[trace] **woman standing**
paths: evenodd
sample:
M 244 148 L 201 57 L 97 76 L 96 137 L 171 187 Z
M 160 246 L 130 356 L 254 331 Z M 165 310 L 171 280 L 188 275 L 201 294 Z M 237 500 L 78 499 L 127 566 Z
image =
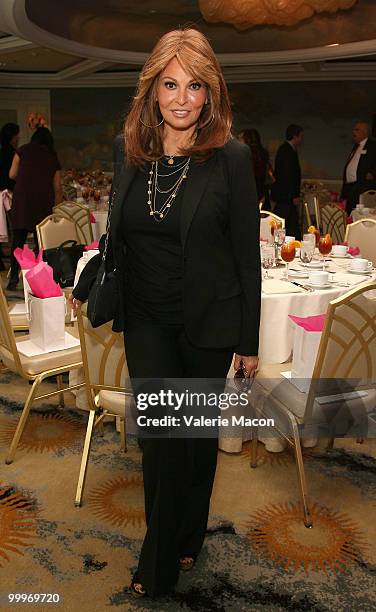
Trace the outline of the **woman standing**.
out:
M 249 149 L 231 138 L 231 113 L 227 90 L 218 62 L 206 38 L 195 29 L 171 31 L 159 40 L 142 70 L 136 94 L 125 124 L 125 161 L 122 169 L 115 173 L 111 228 L 112 253 L 117 271 L 121 303 L 113 328 L 124 329 L 126 357 L 136 399 L 143 388 L 140 379 L 146 382 L 146 388 L 155 390 L 155 382 L 164 379 L 215 379 L 223 385 L 235 352 L 235 369 L 243 367 L 245 377 L 253 376 L 257 365 L 260 295 L 259 228 L 257 200 Z M 168 436 L 146 435 L 142 440 L 145 505 L 147 529 L 131 590 L 134 596 L 157 596 L 173 586 L 181 570 L 191 570 L 203 544 L 216 465 L 218 444 L 217 438 L 175 438 L 170 431 Z M 163 405 L 157 405 L 148 416 L 164 414 Z M 83 296 L 77 291 L 76 303 Z
M 38 127 L 32 137 L 30 143 L 21 147 L 14 157 L 10 172 L 10 179 L 17 179 L 14 191 L 12 208 L 10 212 L 10 218 L 13 232 L 10 277 L 7 289 L 12 290 L 17 288 L 19 267 L 18 263 L 13 254 L 15 248 L 24 246 L 28 232 L 34 232 L 35 247 L 37 242 L 35 229 L 36 225 L 52 212 L 52 207 L 62 201 L 62 193 L 60 171 L 61 167 L 54 149 L 53 137 L 50 131 L 44 127 Z
M 274 180 L 273 175 L 273 171 L 270 162 L 269 154 L 267 150 L 262 144 L 259 132 L 253 128 L 245 129 L 238 134 L 238 140 L 243 143 L 247 144 L 251 150 L 252 156 L 253 168 L 255 177 L 258 200 L 263 202 L 263 210 L 271 210 L 269 188 Z
M 7 123 L 1 128 L 0 137 L 0 192 L 7 190 L 11 192 L 14 190 L 15 181 L 9 177 L 9 173 L 18 144 L 19 132 L 19 126 L 14 123 Z M 4 270 L 5 266 L 2 260 L 1 245 L 0 243 L 0 270 Z M 6 230 L 6 223 L 5 210 L 3 213 L 4 226 Z M 0 206 L 2 206 L 1 199 L 0 201 Z

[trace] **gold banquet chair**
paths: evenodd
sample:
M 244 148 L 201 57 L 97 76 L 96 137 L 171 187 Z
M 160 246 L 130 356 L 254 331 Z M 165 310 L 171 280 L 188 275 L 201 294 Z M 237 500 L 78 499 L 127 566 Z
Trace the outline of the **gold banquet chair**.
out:
M 55 215 L 51 215 L 43 219 L 41 223 L 36 226 L 36 229 L 39 249 L 45 249 L 59 247 L 64 241 L 71 240 L 79 241 L 76 223 L 73 221 L 64 217 L 56 217 Z
M 77 237 L 80 244 L 91 244 L 93 241 L 93 237 L 92 226 L 90 220 L 90 212 L 88 208 L 77 202 L 71 201 L 65 201 L 60 204 L 55 206 L 53 209 L 53 214 L 56 219 L 64 218 L 73 222 L 76 226 Z
M 266 211 L 260 210 L 260 238 L 265 239 L 269 239 L 271 236 L 271 227 L 270 223 L 272 219 L 273 219 L 281 223 L 282 228 L 285 228 L 285 219 L 276 215 L 270 211 Z
M 346 220 L 347 218 L 346 211 L 335 205 L 327 204 L 321 208 L 322 234 L 330 234 L 333 244 L 339 244 L 343 242 L 345 238 L 346 228 L 347 224 Z
M 29 392 L 6 459 L 7 464 L 12 463 L 30 411 L 33 403 L 37 400 L 59 395 L 60 405 L 64 404 L 63 393 L 83 386 L 83 384 L 63 388 L 62 374 L 71 370 L 82 367 L 80 346 L 30 357 L 25 356 L 18 352 L 15 335 L 11 325 L 7 303 L 2 289 L 0 286 L 0 359 L 8 369 L 25 379 L 33 383 Z M 57 376 L 57 390 L 46 394 L 37 395 L 38 388 L 45 379 L 52 376 Z M 17 336 L 17 341 L 28 340 L 28 335 Z
M 363 205 L 365 207 L 372 208 L 376 208 L 376 190 L 368 190 L 368 191 L 361 193 L 359 199 L 359 203 Z
M 112 321 L 94 329 L 87 316 L 86 303 L 78 309 L 77 317 L 82 353 L 82 357 L 88 404 L 90 410 L 79 475 L 75 501 L 75 505 L 79 507 L 81 503 L 86 476 L 93 430 L 101 423 L 106 416 L 120 417 L 121 448 L 126 452 L 126 437 L 125 432 L 126 406 L 133 397 L 133 391 L 125 386 L 129 376 L 125 355 L 123 333 L 112 332 Z M 96 413 L 100 413 L 96 419 Z
M 376 220 L 370 218 L 366 218 L 347 225 L 345 236 L 345 240 L 348 242 L 349 246 L 358 246 L 362 257 L 372 261 L 373 265 L 376 266 Z
M 267 365 L 261 366 L 253 385 L 250 397 L 250 404 L 255 414 L 275 419 L 275 428 L 294 450 L 304 515 L 304 524 L 308 527 L 313 526 L 307 499 L 307 487 L 301 445 L 301 436 L 300 427 L 312 425 L 317 436 L 317 428 L 338 411 L 336 416 L 354 420 L 354 416 L 368 420 L 368 415 L 376 407 L 376 282 L 371 282 L 356 288 L 329 303 L 324 328 L 320 342 L 308 393 L 303 393 L 281 375 L 281 371 L 291 371 L 291 363 Z M 358 381 L 351 390 L 362 391 L 364 397 L 339 396 L 336 381 Z M 251 467 L 257 467 L 257 430 L 253 430 L 251 448 Z M 333 445 L 334 438 L 331 438 L 328 448 Z M 312 430 L 306 432 L 309 436 Z

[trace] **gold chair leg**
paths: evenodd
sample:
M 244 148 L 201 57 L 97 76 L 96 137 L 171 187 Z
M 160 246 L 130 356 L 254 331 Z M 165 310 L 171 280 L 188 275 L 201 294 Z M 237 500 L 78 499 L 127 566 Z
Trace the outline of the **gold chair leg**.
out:
M 38 376 L 34 381 L 29 393 L 26 401 L 14 435 L 11 444 L 8 454 L 5 461 L 6 464 L 10 464 L 13 462 L 17 447 L 25 426 L 30 410 L 34 398 L 36 394 L 37 389 L 42 380 L 42 376 Z
M 62 389 L 64 385 L 63 384 L 63 375 L 61 374 L 59 375 L 57 375 L 57 386 L 58 390 Z M 58 397 L 59 397 L 59 406 L 63 408 L 65 406 L 64 393 L 60 393 Z
M 81 506 L 81 503 L 83 492 L 86 476 L 88 460 L 90 449 L 91 443 L 94 424 L 95 414 L 95 410 L 90 410 L 85 438 L 83 451 L 76 493 L 75 504 L 76 508 L 77 507 Z
M 125 452 L 127 452 L 126 436 L 125 427 L 125 420 L 124 418 L 120 418 L 120 431 L 121 449 Z
M 304 515 L 304 523 L 307 528 L 313 527 L 311 515 L 309 509 L 307 499 L 307 488 L 306 481 L 303 458 L 299 434 L 297 426 L 295 422 L 292 422 L 292 427 L 294 439 L 294 449 L 299 483 L 302 502 Z
M 253 431 L 252 433 L 251 450 L 251 461 L 250 465 L 252 469 L 257 467 L 257 459 L 258 441 L 258 437 L 257 432 Z

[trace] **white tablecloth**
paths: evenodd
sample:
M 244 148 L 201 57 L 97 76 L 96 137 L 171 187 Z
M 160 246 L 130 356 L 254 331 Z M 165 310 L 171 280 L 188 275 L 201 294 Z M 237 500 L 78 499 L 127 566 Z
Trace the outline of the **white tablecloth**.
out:
M 294 327 L 288 318 L 289 314 L 300 316 L 316 315 L 325 313 L 329 302 L 352 288 L 333 285 L 333 288 L 317 290 L 313 292 L 284 293 L 268 294 L 262 293 L 261 306 L 260 340 L 259 353 L 260 362 L 267 364 L 283 363 L 289 360 L 293 347 Z M 333 278 L 343 283 L 358 284 L 359 281 L 366 282 L 376 278 L 376 273 L 373 277 L 364 275 L 358 276 L 347 273 L 350 258 L 332 258 L 326 269 L 334 271 Z M 240 427 L 235 437 L 230 437 L 227 430 L 225 436 L 220 436 L 219 445 L 220 449 L 229 452 L 240 452 L 244 441 L 250 438 L 251 434 L 249 428 L 242 431 Z M 276 278 L 263 281 L 263 286 L 276 284 L 278 292 L 282 284 L 280 280 L 284 272 L 283 268 L 269 270 L 270 275 Z M 227 376 L 232 380 L 234 373 L 232 366 Z M 302 284 L 307 283 L 308 279 L 293 279 Z M 296 268 L 300 265 L 295 262 L 290 264 L 291 268 Z M 290 286 L 286 284 L 290 291 Z

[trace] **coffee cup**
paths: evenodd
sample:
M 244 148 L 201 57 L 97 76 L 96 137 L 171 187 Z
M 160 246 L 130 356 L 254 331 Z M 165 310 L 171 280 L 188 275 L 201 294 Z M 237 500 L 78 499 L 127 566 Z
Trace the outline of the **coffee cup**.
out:
M 329 275 L 328 272 L 324 271 L 311 270 L 310 272 L 309 270 L 309 282 L 313 285 L 318 286 L 322 286 L 327 284 L 329 279 Z
M 350 270 L 354 271 L 355 272 L 367 272 L 372 267 L 372 263 L 367 260 L 368 259 L 359 258 L 355 258 L 351 260 L 350 265 Z
M 347 246 L 343 245 L 333 245 L 332 248 L 332 252 L 331 250 L 332 255 L 340 257 L 345 257 L 347 253 Z
M 370 208 L 367 207 L 363 207 L 361 212 L 362 212 L 363 215 L 368 215 L 370 212 Z
M 295 241 L 295 237 L 293 236 L 285 236 L 285 242 L 286 244 L 291 242 L 294 241 Z

